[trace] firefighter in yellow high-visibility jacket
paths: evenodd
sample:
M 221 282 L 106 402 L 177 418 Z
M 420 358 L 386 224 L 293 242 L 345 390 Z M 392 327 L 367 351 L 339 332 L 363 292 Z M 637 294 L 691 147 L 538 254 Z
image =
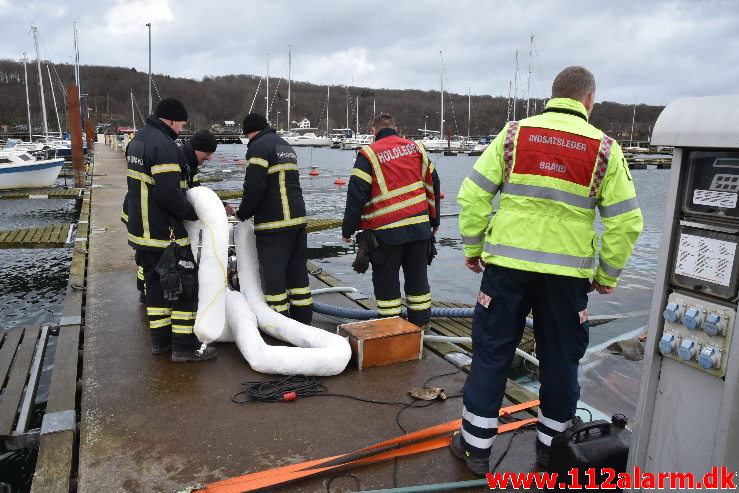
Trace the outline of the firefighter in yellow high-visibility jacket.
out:
M 475 272 L 484 272 L 472 322 L 473 358 L 465 386 L 462 429 L 452 440 L 451 451 L 465 461 L 470 470 L 481 475 L 487 472 L 489 456 L 498 428 L 498 414 L 503 398 L 508 371 L 524 329 L 526 316 L 532 311 L 540 370 L 540 401 L 536 447 L 538 463 L 546 468 L 552 437 L 565 431 L 573 418 L 580 392 L 577 377 L 578 362 L 587 348 L 589 337 L 587 306 L 589 292 L 612 293 L 644 224 L 631 176 L 619 144 L 588 122 L 595 98 L 595 79 L 587 69 L 575 66 L 564 69 L 553 81 L 552 96 L 542 114 L 508 123 L 475 164 L 462 184 L 457 200 L 462 207 L 459 222 L 465 254 L 465 265 Z M 593 225 L 597 206 L 605 229 L 600 242 Z M 491 218 L 493 198 L 500 193 L 497 213 Z

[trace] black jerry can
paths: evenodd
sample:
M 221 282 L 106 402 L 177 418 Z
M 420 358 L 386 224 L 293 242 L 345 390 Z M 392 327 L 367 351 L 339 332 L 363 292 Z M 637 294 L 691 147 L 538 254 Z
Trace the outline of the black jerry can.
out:
M 627 418 L 620 414 L 614 414 L 610 423 L 604 420 L 578 423 L 552 439 L 549 460 L 548 473 L 557 473 L 557 483 L 562 486 L 580 487 L 596 491 L 605 484 L 604 490 L 622 491 L 616 487 L 619 474 L 625 473 L 631 438 L 631 432 L 626 428 Z

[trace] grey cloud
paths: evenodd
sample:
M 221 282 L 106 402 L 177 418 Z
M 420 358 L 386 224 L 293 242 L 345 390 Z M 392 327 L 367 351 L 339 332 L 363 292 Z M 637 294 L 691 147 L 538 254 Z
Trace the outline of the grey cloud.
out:
M 269 52 L 271 76 L 287 77 L 287 44 L 293 44 L 293 79 L 323 84 L 350 84 L 378 88 L 439 89 L 439 51 L 443 51 L 446 89 L 459 93 L 506 95 L 514 73 L 514 50 L 519 50 L 519 96 L 525 96 L 528 68 L 529 35 L 535 35 L 535 57 L 532 64 L 531 95 L 537 97 L 546 96 L 553 76 L 566 65 L 581 64 L 593 70 L 598 80 L 598 99 L 629 103 L 666 104 L 677 97 L 732 93 L 739 73 L 735 54 L 739 48 L 739 2 L 728 0 L 673 0 L 604 2 L 591 0 L 533 1 L 413 0 L 394 3 L 392 10 L 369 2 L 333 1 L 290 2 L 285 0 L 267 2 L 221 1 L 208 6 L 192 0 L 168 0 L 173 19 L 153 22 L 153 72 L 195 78 L 206 76 L 245 73 L 264 75 Z M 46 0 L 29 2 L 0 0 L 0 20 L 5 26 L 0 58 L 20 59 L 22 51 L 33 53 L 30 25 L 34 20 L 44 41 L 43 57 L 62 64 L 72 59 L 72 22 L 78 22 L 82 63 L 131 67 L 145 72 L 148 65 L 147 10 L 126 13 L 131 21 L 124 31 L 116 34 L 105 30 L 104 18 L 111 8 L 125 8 L 130 2 L 80 0 L 63 4 Z

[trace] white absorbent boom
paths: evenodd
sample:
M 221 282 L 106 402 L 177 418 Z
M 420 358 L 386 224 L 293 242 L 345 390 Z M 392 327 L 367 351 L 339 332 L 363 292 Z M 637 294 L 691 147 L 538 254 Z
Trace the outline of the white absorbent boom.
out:
M 241 293 L 230 291 L 227 284 L 228 223 L 222 203 L 213 191 L 205 187 L 198 187 L 188 190 L 187 196 L 201 221 L 185 222 L 193 249 L 197 253 L 200 224 L 202 224 L 202 244 L 198 274 L 199 286 L 198 311 L 195 324 L 195 335 L 206 344 L 215 341 L 235 341 L 240 351 L 252 368 L 257 372 L 288 375 L 297 374 L 320 376 L 336 375 L 346 367 L 351 356 L 351 349 L 347 340 L 339 335 L 297 322 L 274 311 L 267 305 L 261 287 L 253 224 L 247 221 L 237 224 L 234 237 Z M 265 343 L 259 329 L 271 336 L 295 346 L 271 346 Z

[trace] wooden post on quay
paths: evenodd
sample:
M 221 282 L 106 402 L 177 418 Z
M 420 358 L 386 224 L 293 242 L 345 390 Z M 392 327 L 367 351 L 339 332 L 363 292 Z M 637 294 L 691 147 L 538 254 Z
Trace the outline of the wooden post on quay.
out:
M 96 136 L 94 132 L 94 129 L 91 118 L 85 118 L 85 131 L 87 146 L 88 153 L 92 153 L 94 144 L 96 140 Z
M 80 108 L 79 86 L 67 86 L 68 115 L 72 149 L 72 158 L 74 182 L 75 187 L 80 188 L 85 186 L 85 174 L 84 157 L 82 139 L 82 128 Z

